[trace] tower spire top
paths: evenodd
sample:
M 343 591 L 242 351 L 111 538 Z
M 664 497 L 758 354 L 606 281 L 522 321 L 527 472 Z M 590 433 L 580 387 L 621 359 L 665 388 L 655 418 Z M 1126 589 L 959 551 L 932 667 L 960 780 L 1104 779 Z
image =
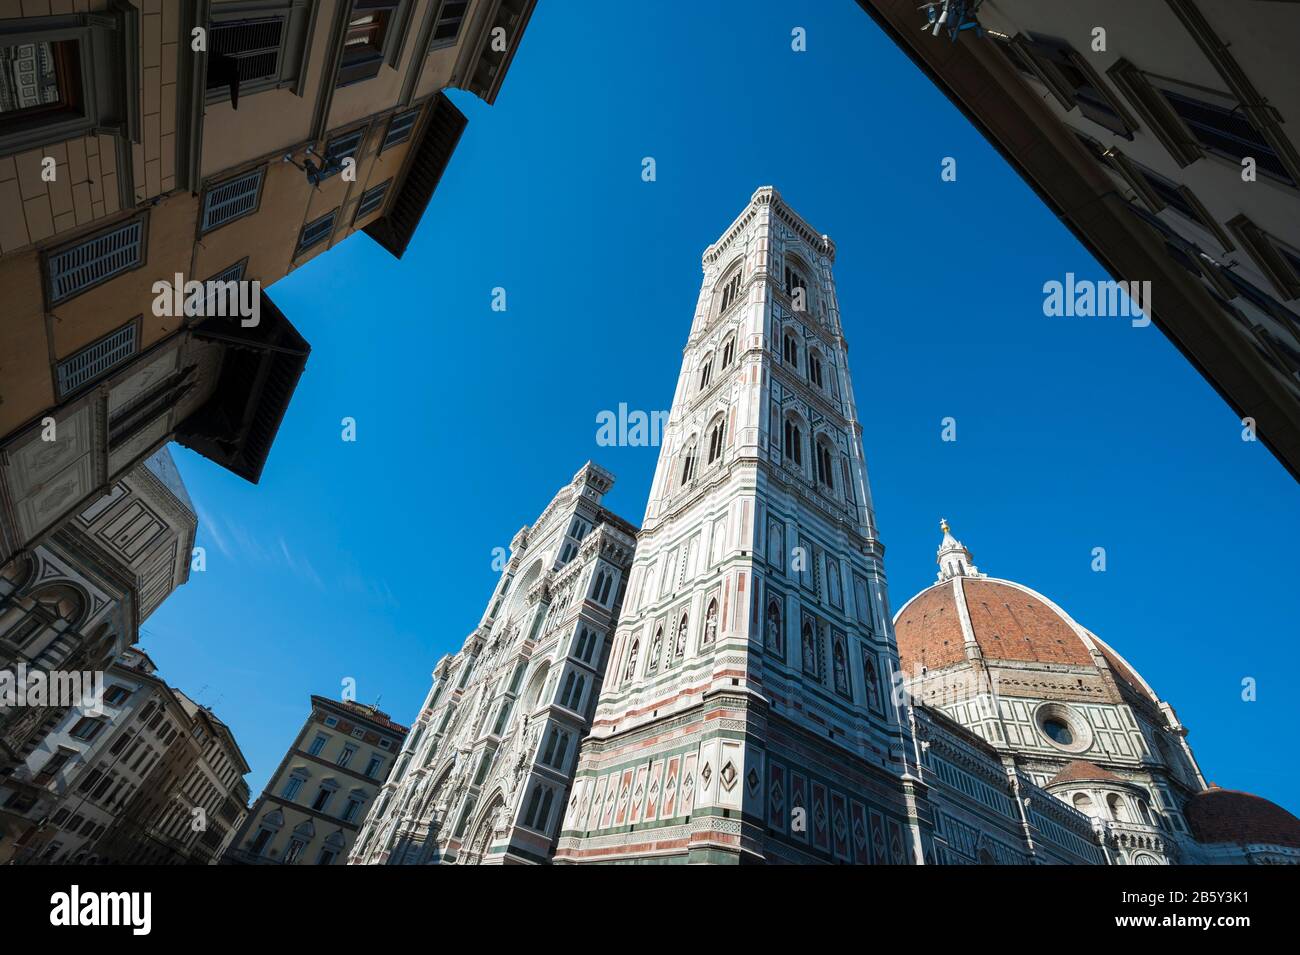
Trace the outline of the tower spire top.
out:
M 965 577 L 983 577 L 974 564 L 969 550 L 958 540 L 953 537 L 946 518 L 941 518 L 940 525 L 943 537 L 937 552 L 937 562 L 940 568 L 937 580 L 941 582 L 960 576 Z

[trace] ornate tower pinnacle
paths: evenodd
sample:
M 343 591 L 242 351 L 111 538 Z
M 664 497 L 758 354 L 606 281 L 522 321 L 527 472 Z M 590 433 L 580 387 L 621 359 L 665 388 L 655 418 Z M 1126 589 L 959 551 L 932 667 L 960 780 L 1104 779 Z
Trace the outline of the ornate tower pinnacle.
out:
M 937 553 L 937 562 L 940 568 L 937 580 L 941 582 L 960 576 L 965 577 L 985 577 L 973 563 L 971 553 L 962 543 L 953 537 L 946 519 L 941 518 L 940 527 L 944 535 Z

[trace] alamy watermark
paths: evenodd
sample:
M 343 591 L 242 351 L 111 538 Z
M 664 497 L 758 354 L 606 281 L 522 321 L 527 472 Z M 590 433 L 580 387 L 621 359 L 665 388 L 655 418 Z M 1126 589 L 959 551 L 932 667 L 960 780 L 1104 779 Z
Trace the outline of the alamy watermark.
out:
M 620 403 L 616 412 L 612 410 L 601 410 L 596 416 L 597 431 L 596 436 L 597 445 L 603 447 L 659 447 L 671 413 L 667 410 L 644 411 L 640 410 L 629 410 L 626 403 Z
M 241 327 L 256 327 L 260 322 L 261 282 L 234 280 L 226 281 L 209 280 L 205 282 L 195 280 L 185 281 L 182 273 L 175 273 L 173 281 L 159 280 L 151 286 L 155 297 L 152 307 L 153 314 L 158 317 L 239 317 Z
M 26 663 L 19 663 L 15 668 L 0 670 L 0 709 L 12 707 L 78 707 L 86 714 L 96 716 L 103 714 L 104 692 L 104 675 L 102 671 L 63 671 L 29 670 Z
M 1152 288 L 1150 280 L 1121 282 L 1076 279 L 1074 273 L 1067 271 L 1064 282 L 1052 280 L 1043 284 L 1044 297 L 1043 314 L 1049 317 L 1130 317 L 1132 327 L 1144 327 L 1150 325 L 1152 310 Z

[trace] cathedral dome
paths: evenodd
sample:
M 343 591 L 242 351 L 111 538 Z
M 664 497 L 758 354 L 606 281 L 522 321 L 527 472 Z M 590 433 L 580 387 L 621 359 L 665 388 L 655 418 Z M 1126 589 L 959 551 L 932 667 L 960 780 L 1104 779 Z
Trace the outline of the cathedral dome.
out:
M 1242 845 L 1279 845 L 1300 848 L 1300 819 L 1285 809 L 1266 799 L 1252 794 L 1213 787 L 1191 797 L 1184 806 L 1184 814 L 1190 830 L 1198 842 L 1210 844 L 1221 843 L 1234 843 Z
M 985 661 L 1107 667 L 1115 679 L 1146 699 L 1157 700 L 1151 688 L 1118 654 L 1049 599 L 1027 586 L 1008 580 L 990 578 L 974 567 L 968 550 L 952 537 L 946 521 L 941 524 L 945 536 L 938 552 L 939 581 L 904 604 L 895 617 L 895 630 L 901 665 L 907 674 L 936 670 L 966 661 L 968 643 L 974 643 Z

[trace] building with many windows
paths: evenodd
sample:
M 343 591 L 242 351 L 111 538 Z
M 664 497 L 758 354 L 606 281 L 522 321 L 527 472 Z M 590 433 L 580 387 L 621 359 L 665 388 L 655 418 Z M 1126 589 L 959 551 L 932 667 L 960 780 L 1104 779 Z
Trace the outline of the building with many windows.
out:
M 862 7 L 989 140 L 1109 272 L 1120 282 L 1150 282 L 1151 318 L 1289 469 L 1300 478 L 1300 139 L 1300 90 L 1294 75 L 1295 48 L 1300 40 L 1300 9 L 1295 4 L 1222 0 L 1101 1 L 1081 4 L 1048 4 L 1027 0 L 980 0 L 941 8 L 952 13 L 941 25 L 922 30 L 924 17 L 913 0 L 858 0 Z
M 531 14 L 534 0 L 85 0 L 53 5 L 0 0 L 0 285 L 6 303 L 0 350 L 0 567 L 111 489 L 115 481 L 172 439 L 256 483 L 308 356 L 309 345 L 264 291 L 275 281 L 360 230 L 398 258 L 408 245 L 466 123 L 442 89 L 456 86 L 493 102 Z M 43 436 L 51 420 L 59 427 L 53 447 Z
M 221 859 L 228 864 L 328 865 L 345 863 L 362 823 L 393 768 L 408 730 L 374 707 L 312 695 L 311 714 Z
M 129 648 L 106 669 L 103 699 L 73 707 L 38 738 L 17 770 L 0 780 L 0 806 L 4 806 L 4 832 L 0 834 L 0 860 L 19 863 L 154 864 L 210 864 L 224 851 L 247 810 L 246 762 L 230 730 L 214 714 L 162 680 L 147 653 Z

